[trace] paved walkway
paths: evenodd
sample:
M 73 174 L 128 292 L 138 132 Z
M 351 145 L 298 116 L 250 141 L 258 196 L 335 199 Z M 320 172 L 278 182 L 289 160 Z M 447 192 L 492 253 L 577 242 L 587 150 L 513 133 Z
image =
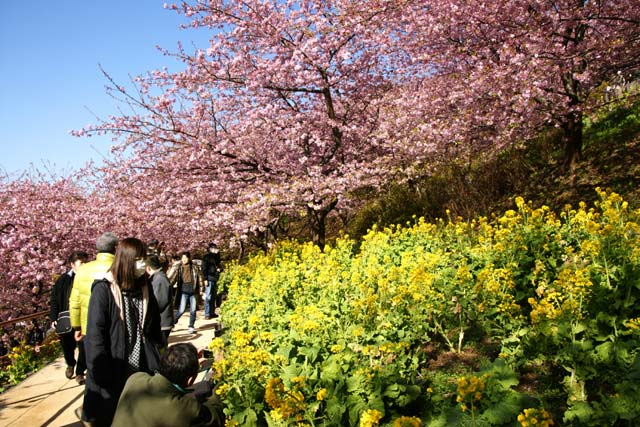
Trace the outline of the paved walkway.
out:
M 8 426 L 19 427 L 49 426 L 54 427 L 83 427 L 74 413 L 75 409 L 82 405 L 84 387 L 77 384 L 75 379 L 69 380 L 65 377 L 66 365 L 62 356 L 56 360 L 30 376 L 19 384 L 10 388 L 0 395 L 0 427 Z M 191 342 L 198 348 L 207 346 L 214 337 L 217 324 L 217 320 L 205 320 L 200 310 L 196 322 L 196 334 L 192 335 L 188 333 L 188 312 L 181 318 L 169 337 L 170 344 L 180 342 Z

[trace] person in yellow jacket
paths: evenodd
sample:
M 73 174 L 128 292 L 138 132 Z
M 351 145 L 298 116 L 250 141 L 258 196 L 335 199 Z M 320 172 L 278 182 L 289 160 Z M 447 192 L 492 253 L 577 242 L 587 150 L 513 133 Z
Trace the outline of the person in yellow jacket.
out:
M 81 265 L 78 269 L 76 273 L 69 301 L 69 308 L 71 325 L 75 331 L 75 338 L 77 342 L 81 341 L 87 329 L 87 320 L 89 303 L 93 282 L 97 279 L 102 279 L 109 270 L 113 263 L 115 251 L 118 241 L 117 237 L 112 233 L 108 232 L 101 235 L 96 241 L 97 256 L 95 260 Z

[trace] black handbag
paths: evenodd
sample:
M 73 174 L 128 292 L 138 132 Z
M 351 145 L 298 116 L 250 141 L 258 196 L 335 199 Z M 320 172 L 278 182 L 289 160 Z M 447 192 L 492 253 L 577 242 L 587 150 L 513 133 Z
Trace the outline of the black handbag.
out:
M 57 335 L 63 335 L 72 332 L 73 329 L 71 325 L 70 319 L 70 315 L 69 311 L 61 311 L 58 315 L 55 331 Z

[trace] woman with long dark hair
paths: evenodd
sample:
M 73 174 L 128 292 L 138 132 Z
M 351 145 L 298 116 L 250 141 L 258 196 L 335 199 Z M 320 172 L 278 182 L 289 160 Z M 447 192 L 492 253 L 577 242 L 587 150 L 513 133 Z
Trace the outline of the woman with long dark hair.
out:
M 160 325 L 160 316 L 157 302 L 145 274 L 146 266 L 145 262 L 146 250 L 144 243 L 137 238 L 126 238 L 119 242 L 116 250 L 114 263 L 104 278 L 93 282 L 88 314 L 88 324 L 85 339 L 85 350 L 87 362 L 87 374 L 83 408 L 81 419 L 93 426 L 109 426 L 112 421 L 120 394 L 128 377 L 135 372 L 153 373 L 158 367 L 159 359 L 159 349 L 163 342 Z

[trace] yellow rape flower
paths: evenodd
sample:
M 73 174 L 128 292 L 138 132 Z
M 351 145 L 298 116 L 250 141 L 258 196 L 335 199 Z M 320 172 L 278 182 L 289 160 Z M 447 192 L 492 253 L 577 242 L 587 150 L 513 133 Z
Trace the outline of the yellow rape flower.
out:
M 393 425 L 393 427 L 420 427 L 422 426 L 422 422 L 419 418 L 415 417 L 411 417 L 403 416 L 394 420 Z
M 631 331 L 634 332 L 639 332 L 640 330 L 640 317 L 637 318 L 631 319 L 630 319 L 623 324 Z
M 383 414 L 379 410 L 373 409 L 369 409 L 364 411 L 360 418 L 359 427 L 378 427 L 380 419 L 382 419 Z
M 485 382 L 488 377 L 488 373 L 480 377 L 475 376 L 463 377 L 458 378 L 458 384 L 456 401 L 460 403 L 469 401 L 474 402 L 482 400 L 483 395 L 482 393 L 485 388 Z
M 230 387 L 228 384 L 223 384 L 219 386 L 218 386 L 215 391 L 218 396 L 223 396 L 229 391 Z
M 277 378 L 271 378 L 268 382 L 265 389 L 265 402 L 273 408 L 277 408 L 281 401 L 280 396 L 284 391 L 284 386 L 281 379 L 276 377 Z
M 344 346 L 336 344 L 337 345 L 332 345 L 330 349 L 331 353 L 338 353 L 344 350 Z
M 549 427 L 554 425 L 554 422 L 549 412 L 543 409 L 539 408 L 528 408 L 518 415 L 517 420 L 521 427 L 537 426 L 544 427 Z

